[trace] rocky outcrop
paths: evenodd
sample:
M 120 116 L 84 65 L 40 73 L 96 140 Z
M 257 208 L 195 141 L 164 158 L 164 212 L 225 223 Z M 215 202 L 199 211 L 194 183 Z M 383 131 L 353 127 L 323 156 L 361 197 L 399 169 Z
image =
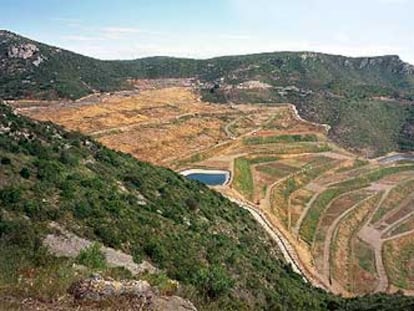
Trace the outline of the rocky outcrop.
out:
M 38 66 L 46 59 L 40 54 L 39 48 L 34 44 L 30 43 L 25 43 L 27 44 L 13 45 L 9 46 L 7 53 L 8 58 L 17 58 L 25 60 L 31 60 L 33 65 L 37 67 Z
M 155 310 L 160 311 L 195 311 L 197 310 L 193 304 L 189 301 L 182 298 L 183 297 L 175 296 L 161 296 L 155 298 L 154 303 Z
M 8 50 L 8 57 L 11 58 L 20 58 L 25 59 L 32 58 L 35 54 L 39 52 L 39 50 L 37 46 L 31 43 L 26 43 L 28 44 L 15 45 L 11 45 Z
M 248 80 L 250 81 L 246 81 L 239 84 L 238 87 L 240 89 L 265 89 L 272 88 L 272 86 L 271 85 L 260 81 L 254 80 Z
M 382 67 L 390 72 L 399 74 L 410 75 L 414 74 L 414 66 L 404 62 L 398 55 L 387 55 L 385 56 L 374 57 L 358 58 L 355 59 L 359 62 L 358 67 L 360 69 L 365 69 L 375 67 Z
M 157 295 L 157 291 L 151 287 L 147 281 L 140 281 L 132 280 L 118 281 L 108 278 L 105 279 L 98 275 L 94 275 L 93 277 L 76 282 L 70 287 L 69 292 L 77 302 L 83 301 L 100 302 L 109 299 L 113 301 L 119 298 L 124 298 L 128 299 L 132 302 L 134 307 L 140 310 L 175 311 L 195 311 L 197 310 L 193 304 L 189 301 L 177 296 L 161 296 Z
M 52 253 L 56 256 L 75 257 L 84 249 L 91 246 L 93 242 L 78 236 L 66 230 L 56 223 L 52 223 L 48 226 L 58 232 L 57 234 L 48 234 L 43 241 L 43 245 L 47 247 L 51 253 Z M 101 251 L 104 255 L 108 266 L 113 267 L 122 267 L 130 271 L 134 275 L 140 274 L 145 272 L 154 273 L 158 271 L 157 269 L 148 262 L 144 261 L 139 264 L 135 263 L 132 256 L 121 251 L 108 247 L 101 246 Z
M 99 275 L 95 275 L 90 278 L 79 281 L 72 284 L 68 291 L 76 300 L 82 300 L 99 301 L 114 297 L 127 296 L 138 298 L 144 302 L 148 302 L 152 300 L 154 293 L 151 287 L 147 281 L 137 281 L 133 280 L 121 281 L 116 281 L 110 278 L 106 279 L 103 278 Z

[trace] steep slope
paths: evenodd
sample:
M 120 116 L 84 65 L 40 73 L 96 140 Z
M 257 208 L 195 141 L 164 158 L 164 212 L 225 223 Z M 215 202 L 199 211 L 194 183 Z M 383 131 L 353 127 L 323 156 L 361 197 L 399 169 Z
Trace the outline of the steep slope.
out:
M 0 171 L 0 203 L 1 209 L 0 232 L 1 236 L 0 275 L 2 295 L 14 295 L 57 298 L 71 284 L 64 284 L 77 278 L 75 271 L 65 269 L 63 279 L 52 277 L 58 266 L 70 267 L 67 261 L 57 261 L 45 252 L 41 241 L 51 230 L 47 225 L 53 220 L 78 235 L 131 254 L 138 264 L 145 258 L 165 271 L 168 276 L 179 281 L 182 286 L 181 292 L 200 307 L 219 309 L 258 309 L 287 304 L 321 311 L 329 300 L 334 299 L 306 284 L 279 260 L 277 248 L 248 213 L 201 184 L 187 180 L 169 170 L 152 166 L 135 160 L 130 156 L 111 151 L 86 137 L 73 133 L 68 133 L 50 124 L 32 122 L 25 118 L 14 115 L 9 109 L 1 104 Z
M 398 295 L 392 296 L 379 295 L 349 300 L 344 300 L 311 287 L 281 262 L 276 246 L 248 213 L 199 183 L 187 180 L 171 171 L 140 162 L 127 155 L 111 151 L 81 134 L 67 132 L 51 124 L 35 122 L 15 114 L 7 107 L 0 103 L 0 177 L 0 242 L 2 251 L 0 255 L 0 297 L 30 298 L 53 303 L 64 294 L 70 283 L 80 277 L 76 266 L 71 259 L 55 259 L 42 245 L 43 238 L 54 230 L 48 225 L 53 221 L 78 235 L 131 254 L 137 263 L 147 259 L 164 271 L 167 276 L 180 282 L 180 295 L 189 298 L 202 310 L 235 309 L 351 310 L 405 310 L 414 304 L 411 298 Z M 149 279 L 159 284 L 165 277 L 160 275 Z M 125 272 L 110 272 L 116 275 L 125 277 Z
M 217 102 L 232 102 L 237 103 L 254 102 L 291 102 L 299 106 L 300 113 L 307 119 L 322 123 L 329 123 L 332 127 L 331 138 L 342 145 L 373 157 L 397 149 L 414 150 L 414 143 L 411 138 L 413 122 L 408 111 L 413 106 L 414 92 L 414 66 L 403 62 L 398 56 L 364 57 L 356 58 L 308 52 L 289 52 L 269 53 L 241 56 L 231 56 L 202 60 L 156 57 L 125 61 L 103 61 L 87 57 L 36 42 L 6 31 L 0 31 L 0 98 L 6 99 L 27 98 L 67 98 L 76 99 L 93 92 L 110 91 L 132 88 L 131 79 L 180 77 L 193 78 L 199 82 L 199 89 L 205 100 Z M 377 147 L 378 138 L 385 133 L 386 136 Z

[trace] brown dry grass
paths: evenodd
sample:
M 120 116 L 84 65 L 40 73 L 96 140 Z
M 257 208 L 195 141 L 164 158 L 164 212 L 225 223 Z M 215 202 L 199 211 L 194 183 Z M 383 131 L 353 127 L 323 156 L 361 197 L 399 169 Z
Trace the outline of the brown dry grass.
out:
M 401 238 L 390 241 L 385 243 L 383 251 L 384 264 L 390 281 L 396 287 L 414 291 L 414 242 L 413 238 L 414 234 L 410 234 Z
M 112 148 L 130 153 L 140 159 L 159 164 L 169 157 L 179 158 L 187 154 L 212 145 L 227 138 L 223 130 L 227 122 L 250 109 L 246 106 L 238 110 L 222 105 L 216 105 L 200 102 L 195 93 L 187 88 L 169 88 L 143 91 L 138 95 L 124 98 L 117 96 L 107 98 L 104 102 L 86 105 L 68 105 L 64 107 L 44 107 L 32 110 L 21 110 L 26 114 L 36 119 L 55 122 L 72 130 L 76 130 L 96 136 L 101 142 Z
M 291 220 L 292 226 L 296 225 L 297 222 L 300 216 L 303 212 L 307 203 L 309 202 L 315 193 L 307 189 L 303 188 L 301 188 L 293 193 L 291 196 Z
M 142 160 L 160 164 L 171 158 L 181 158 L 187 154 L 194 152 L 206 146 L 211 146 L 225 139 L 225 136 L 221 129 L 223 125 L 223 121 L 216 119 L 205 118 L 201 119 L 191 119 L 175 124 L 162 124 L 142 127 L 128 131 L 102 137 L 98 140 L 114 149 L 129 153 Z
M 315 125 L 310 123 L 303 122 L 297 119 L 293 111 L 290 107 L 285 106 L 281 107 L 275 116 L 265 125 L 265 130 L 263 130 L 262 134 L 265 135 L 267 134 L 267 130 L 272 130 L 273 133 L 279 134 L 308 133 L 316 133 L 325 134 L 325 130 L 324 127 Z
M 148 123 L 155 123 L 169 120 L 186 113 L 191 113 L 217 111 L 213 106 L 204 105 L 199 102 L 195 94 L 183 88 L 169 88 L 142 92 L 137 96 L 122 98 L 116 97 L 112 98 L 108 98 L 105 102 L 92 105 L 72 106 L 54 108 L 38 109 L 28 113 L 31 117 L 41 120 L 49 120 L 73 129 L 88 133 L 92 133 L 106 129 L 121 127 L 133 124 Z
M 76 130 L 94 136 L 101 142 L 114 149 L 130 153 L 139 159 L 158 164 L 173 166 L 170 162 L 213 146 L 228 139 L 224 127 L 234 121 L 235 135 L 240 135 L 255 128 L 270 117 L 278 108 L 243 105 L 235 107 L 224 105 L 211 104 L 200 101 L 196 93 L 189 88 L 181 87 L 171 87 L 143 91 L 136 95 L 127 97 L 117 96 L 107 96 L 94 104 L 66 104 L 62 106 L 50 105 L 33 109 L 20 105 L 21 112 L 35 119 L 55 122 L 72 130 Z
M 413 230 L 414 230 L 414 215 L 412 215 L 405 221 L 391 230 L 390 232 L 385 235 L 385 237 L 389 237 L 406 232 Z M 414 202 L 412 202 L 411 203 L 414 207 Z
M 371 222 L 373 224 L 377 224 L 392 211 L 399 207 L 401 203 L 403 203 L 404 199 L 414 191 L 414 180 L 410 180 L 401 184 L 400 184 L 392 189 L 387 197 L 379 208 L 374 215 Z M 394 219 L 394 223 L 397 219 Z
M 312 252 L 315 259 L 316 266 L 323 267 L 323 261 L 324 249 L 325 243 L 330 243 L 330 241 L 327 241 L 327 234 L 330 227 L 341 215 L 367 197 L 370 194 L 364 191 L 357 192 L 348 193 L 333 200 L 329 206 L 320 218 L 315 237 L 315 240 L 312 246 Z
M 378 195 L 366 201 L 358 208 L 349 214 L 337 227 L 333 242 L 330 249 L 331 254 L 330 259 L 332 277 L 346 289 L 352 292 L 359 292 L 358 286 L 362 283 L 356 277 L 353 272 L 352 266 L 353 264 L 354 242 L 359 229 L 373 210 L 381 197 Z

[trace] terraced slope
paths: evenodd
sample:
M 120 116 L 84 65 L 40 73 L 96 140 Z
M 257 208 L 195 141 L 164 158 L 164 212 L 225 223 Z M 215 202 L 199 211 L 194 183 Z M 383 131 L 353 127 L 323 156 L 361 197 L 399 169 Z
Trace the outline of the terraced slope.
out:
M 233 198 L 244 201 L 260 209 L 268 219 L 296 249 L 310 279 L 315 279 L 334 292 L 348 295 L 369 293 L 379 291 L 393 291 L 397 288 L 388 280 L 390 268 L 385 258 L 385 245 L 396 237 L 413 236 L 411 195 L 414 176 L 414 163 L 408 161 L 392 162 L 363 159 L 338 147 L 326 136 L 327 127 L 301 120 L 291 105 L 243 105 L 230 107 L 199 102 L 188 89 L 169 88 L 160 90 L 146 91 L 132 97 L 110 96 L 101 103 L 91 105 L 73 104 L 61 106 L 31 107 L 18 103 L 18 111 L 39 119 L 52 121 L 94 135 L 108 146 L 131 153 L 137 158 L 165 165 L 178 171 L 189 168 L 206 168 L 225 169 L 231 171 L 232 179 L 230 185 L 216 189 Z M 400 288 L 409 293 L 410 288 Z
M 202 60 L 157 57 L 125 61 L 101 61 L 36 42 L 7 31 L 0 31 L 0 98 L 9 99 L 25 98 L 48 99 L 77 99 L 86 95 L 125 89 L 146 88 L 150 78 L 159 86 L 194 86 L 206 101 L 228 103 L 252 103 L 289 102 L 296 104 L 302 116 L 310 120 L 329 124 L 332 128 L 329 136 L 343 146 L 373 156 L 397 149 L 414 150 L 414 111 L 413 107 L 414 89 L 414 67 L 404 62 L 397 56 L 390 56 L 353 58 L 309 52 L 286 52 L 224 57 Z
M 378 310 L 404 310 L 413 306 L 414 302 L 411 298 L 400 295 L 387 296 L 382 294 L 347 300 L 314 288 L 283 263 L 278 249 L 266 233 L 247 212 L 201 184 L 186 179 L 169 170 L 138 161 L 128 155 L 112 151 L 89 138 L 78 133 L 66 131 L 50 123 L 39 123 L 17 115 L 0 103 L 0 223 L 0 309 L 25 308 L 73 309 L 101 307 L 131 308 L 129 300 L 116 300 L 93 306 L 78 305 L 66 297 L 67 290 L 72 282 L 96 271 L 116 279 L 146 279 L 164 295 L 178 294 L 192 300 L 200 310 L 235 309 L 240 310 L 263 309 L 324 310 L 368 310 L 374 306 Z M 67 253 L 64 243 L 84 243 L 90 239 L 102 243 L 106 254 L 113 257 L 107 263 L 117 260 L 113 254 L 122 254 L 114 250 L 122 250 L 129 266 L 140 267 L 143 260 L 151 262 L 158 270 L 150 269 L 151 273 L 133 275 L 125 269 L 109 267 L 95 246 L 84 250 L 75 258 L 55 258 L 49 247 L 55 242 L 54 252 L 58 249 Z M 52 242 L 60 230 L 69 236 L 78 236 L 74 241 Z M 132 257 L 136 265 L 129 263 Z

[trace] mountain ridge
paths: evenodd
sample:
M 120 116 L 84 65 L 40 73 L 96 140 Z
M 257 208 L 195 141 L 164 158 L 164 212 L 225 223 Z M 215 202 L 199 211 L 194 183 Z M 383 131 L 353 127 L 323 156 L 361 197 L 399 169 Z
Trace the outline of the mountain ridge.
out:
M 99 60 L 37 42 L 3 30 L 0 34 L 0 99 L 78 99 L 92 93 L 135 89 L 134 80 L 147 79 L 190 78 L 194 80 L 193 87 L 205 101 L 224 103 L 267 103 L 290 102 L 297 106 L 301 116 L 313 122 L 329 124 L 332 128 L 329 136 L 342 146 L 370 157 L 380 155 L 395 150 L 414 150 L 414 70 L 414 66 L 403 61 L 396 55 L 357 58 L 310 52 L 280 52 L 218 57 L 209 59 L 192 59 L 157 56 L 131 60 Z M 381 143 L 377 146 L 379 137 Z
M 398 55 L 390 55 L 366 57 L 352 57 L 307 51 L 292 52 L 288 51 L 259 53 L 244 55 L 221 56 L 205 59 L 182 58 L 166 56 L 156 56 L 125 60 L 103 60 L 83 55 L 35 41 L 6 30 L 0 30 L 1 49 L 0 60 L 2 67 L 9 75 L 14 73 L 11 69 L 12 65 L 18 66 L 20 73 L 24 73 L 24 69 L 33 71 L 33 67 L 41 67 L 50 62 L 60 54 L 67 54 L 65 59 L 58 60 L 67 62 L 67 69 L 72 71 L 72 75 L 79 80 L 91 78 L 82 76 L 82 68 L 70 68 L 77 57 L 84 60 L 79 64 L 85 66 L 87 61 L 91 62 L 90 66 L 97 67 L 101 66 L 99 74 L 104 74 L 110 71 L 114 71 L 113 79 L 165 77 L 197 77 L 202 81 L 213 81 L 224 77 L 220 75 L 237 70 L 247 70 L 239 66 L 250 65 L 244 62 L 260 63 L 254 66 L 271 65 L 276 70 L 279 65 L 283 76 L 283 66 L 291 66 L 293 70 L 310 71 L 312 67 L 306 68 L 306 62 L 310 60 L 321 62 L 313 66 L 331 66 L 322 70 L 334 71 L 334 66 L 341 66 L 355 70 L 374 68 L 380 66 L 391 74 L 399 74 L 406 75 L 412 79 L 409 86 L 414 89 L 414 66 L 401 60 Z M 72 94 L 62 91 L 55 94 L 59 97 L 79 98 L 80 94 Z M 126 86 L 119 82 L 112 85 L 108 85 L 108 89 L 115 90 Z M 241 76 L 235 79 L 225 78 L 231 86 L 236 80 L 246 80 L 246 77 Z M 337 73 L 332 73 L 330 78 L 333 82 L 336 78 L 341 76 Z M 24 51 L 27 44 L 33 44 L 33 50 Z M 265 80 L 275 80 L 265 71 Z M 173 67 L 168 71 L 160 72 L 161 67 Z M 20 60 L 31 60 L 31 66 L 27 62 L 18 64 Z M 337 59 L 337 64 L 329 64 L 333 59 Z M 11 94 L 11 96 L 18 97 L 25 94 Z M 101 86 L 102 91 L 106 89 L 105 85 Z M 211 67 L 223 67 L 218 70 Z M 222 62 L 229 63 L 226 67 Z M 303 64 L 297 63 L 299 59 Z M 289 60 L 296 63 L 290 64 Z M 34 84 L 38 81 L 30 81 Z M 22 85 L 23 89 L 28 86 Z M 64 68 L 57 68 L 64 71 Z M 0 96 L 4 96 L 1 91 Z M 282 83 L 274 83 L 278 85 Z M 38 96 L 42 94 L 34 94 Z
M 397 59 L 406 64 L 414 69 L 414 65 L 407 61 L 402 60 L 402 58 L 397 54 L 387 54 L 352 56 L 342 54 L 332 53 L 327 53 L 322 51 L 304 50 L 287 50 L 273 51 L 246 53 L 238 54 L 238 53 L 199 58 L 195 57 L 182 57 L 171 55 L 161 55 L 148 56 L 129 58 L 121 58 L 101 59 L 101 58 L 83 54 L 79 52 L 75 52 L 68 49 L 60 48 L 57 45 L 45 43 L 34 39 L 31 39 L 27 36 L 18 34 L 18 33 L 5 29 L 0 29 L 0 36 L 10 36 L 20 38 L 52 47 L 76 54 L 82 56 L 101 61 L 133 61 L 147 59 L 167 58 L 187 60 L 198 60 L 203 61 L 212 60 L 222 58 L 229 58 L 243 56 L 270 55 L 280 53 L 289 53 L 310 54 L 314 54 L 330 56 L 339 57 L 350 59 L 369 59 L 388 58 L 388 57 Z

